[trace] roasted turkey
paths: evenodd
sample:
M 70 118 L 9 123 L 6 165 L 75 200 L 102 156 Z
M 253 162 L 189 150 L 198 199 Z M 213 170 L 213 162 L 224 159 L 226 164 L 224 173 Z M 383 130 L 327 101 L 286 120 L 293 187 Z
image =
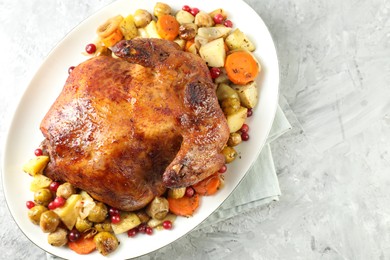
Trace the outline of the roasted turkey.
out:
M 220 153 L 229 136 L 229 130 L 224 116 L 219 106 L 215 91 L 216 87 L 213 83 L 207 66 L 201 58 L 190 53 L 182 51 L 176 43 L 158 39 L 135 39 L 128 41 L 122 41 L 112 48 L 118 58 L 103 56 L 91 58 L 77 66 L 70 74 L 62 91 L 41 122 L 40 128 L 45 138 L 42 144 L 44 150 L 50 157 L 50 162 L 43 173 L 54 180 L 71 182 L 74 186 L 88 192 L 92 197 L 120 210 L 132 211 L 142 208 L 156 196 L 162 195 L 167 188 L 185 187 L 196 183 L 219 170 L 224 163 L 224 156 Z

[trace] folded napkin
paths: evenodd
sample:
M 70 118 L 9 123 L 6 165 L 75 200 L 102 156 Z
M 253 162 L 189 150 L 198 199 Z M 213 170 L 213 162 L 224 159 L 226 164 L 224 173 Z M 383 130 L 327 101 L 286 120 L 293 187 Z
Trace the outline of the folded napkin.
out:
M 225 202 L 221 205 L 219 209 L 210 216 L 200 225 L 196 229 L 200 229 L 210 225 L 227 219 L 253 208 L 268 204 L 273 201 L 277 201 L 281 193 L 275 168 L 270 148 L 270 143 L 292 128 L 281 108 L 278 106 L 273 124 L 265 146 L 262 150 L 258 158 L 244 178 L 238 186 Z M 47 260 L 59 260 L 62 258 L 59 258 L 47 253 Z

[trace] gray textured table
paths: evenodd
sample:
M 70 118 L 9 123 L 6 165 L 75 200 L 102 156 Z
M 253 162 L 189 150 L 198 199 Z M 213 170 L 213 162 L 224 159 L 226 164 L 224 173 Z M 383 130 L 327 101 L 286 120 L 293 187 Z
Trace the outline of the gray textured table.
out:
M 390 0 L 330 0 L 264 1 L 246 0 L 259 14 L 268 26 L 277 46 L 281 71 L 281 104 L 294 129 L 273 143 L 272 149 L 283 195 L 280 201 L 263 208 L 259 208 L 208 228 L 193 232 L 176 242 L 141 259 L 390 259 L 390 137 Z M 63 36 L 85 18 L 112 1 L 108 0 L 64 1 L 22 0 L 4 1 L 0 2 L 0 45 L 1 49 L 0 70 L 0 125 L 1 145 L 4 144 L 5 122 L 11 112 L 10 108 L 20 97 L 32 76 L 48 53 Z M 29 241 L 15 225 L 7 209 L 1 192 L 0 199 L 0 259 L 45 259 L 45 253 Z M 35 35 L 43 33 L 47 35 L 44 41 Z

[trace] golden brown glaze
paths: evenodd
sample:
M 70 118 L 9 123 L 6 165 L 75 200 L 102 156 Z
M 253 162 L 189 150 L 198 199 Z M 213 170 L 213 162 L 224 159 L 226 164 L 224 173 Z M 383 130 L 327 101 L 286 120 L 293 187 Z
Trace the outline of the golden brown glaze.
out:
M 155 197 L 161 195 L 167 187 L 180 187 L 192 185 L 219 170 L 225 161 L 220 152 L 230 135 L 225 118 L 219 106 L 215 93 L 215 86 L 212 82 L 207 67 L 199 57 L 180 50 L 176 44 L 168 41 L 156 39 L 136 39 L 118 43 L 113 50 L 120 59 L 102 56 L 89 59 L 75 68 L 69 77 L 61 93 L 46 115 L 41 124 L 41 130 L 45 138 L 43 146 L 50 155 L 50 162 L 45 170 L 46 175 L 56 180 L 67 181 L 88 192 L 95 198 L 121 210 L 135 210 L 143 207 Z

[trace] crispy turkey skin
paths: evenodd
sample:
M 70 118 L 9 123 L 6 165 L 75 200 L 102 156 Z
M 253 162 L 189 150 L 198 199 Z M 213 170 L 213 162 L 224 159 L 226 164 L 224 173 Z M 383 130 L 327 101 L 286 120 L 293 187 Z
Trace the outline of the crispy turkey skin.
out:
M 190 53 L 181 51 L 176 43 L 158 39 L 135 39 L 128 41 L 121 41 L 112 50 L 119 58 L 101 56 L 92 58 L 78 65 L 69 76 L 62 91 L 42 121 L 40 128 L 45 138 L 42 145 L 50 157 L 50 161 L 44 172 L 49 177 L 56 180 L 69 182 L 75 186 L 88 192 L 92 197 L 118 209 L 129 211 L 140 209 L 145 206 L 156 196 L 162 195 L 168 187 L 185 187 L 198 182 L 219 170 L 224 163 L 224 158 L 221 151 L 229 136 L 229 130 L 215 93 L 216 86 L 212 81 L 207 66 L 201 58 Z

